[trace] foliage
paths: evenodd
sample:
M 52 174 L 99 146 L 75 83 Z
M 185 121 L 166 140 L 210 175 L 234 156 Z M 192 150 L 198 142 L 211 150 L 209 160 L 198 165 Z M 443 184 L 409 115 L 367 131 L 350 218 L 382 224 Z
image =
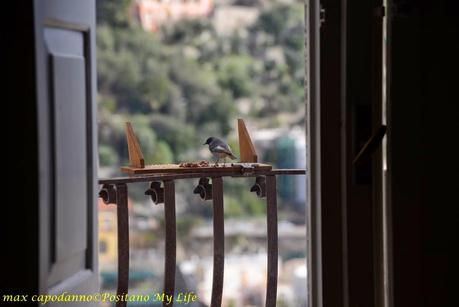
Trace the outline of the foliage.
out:
M 191 148 L 195 145 L 197 141 L 195 131 L 193 126 L 185 124 L 171 116 L 163 115 L 153 115 L 150 120 L 150 124 L 152 129 L 158 133 L 161 137 L 170 147 L 173 153 L 177 155 L 186 151 Z
M 100 165 L 103 166 L 110 166 L 115 164 L 118 162 L 118 158 L 116 153 L 112 147 L 108 145 L 104 144 L 100 144 L 102 145 L 99 145 L 99 157 Z
M 237 180 L 225 180 L 224 185 L 224 190 L 227 191 L 224 201 L 225 203 L 225 216 L 230 217 L 256 216 L 260 216 L 264 214 L 266 210 L 264 202 L 258 198 L 254 193 L 250 192 L 247 188 L 253 183 L 249 180 L 240 178 Z
M 128 25 L 128 10 L 131 4 L 131 0 L 97 0 L 96 2 L 97 16 L 97 20 L 98 24 L 107 24 L 113 26 L 124 26 Z
M 174 157 L 172 151 L 167 143 L 163 141 L 159 141 L 156 143 L 156 147 L 154 151 L 151 156 L 151 162 L 154 164 L 163 164 L 172 163 L 174 159 Z
M 187 237 L 191 234 L 191 229 L 201 223 L 201 219 L 198 218 L 191 215 L 182 215 L 184 216 L 180 216 L 177 220 L 177 233 L 180 238 Z
M 224 57 L 217 63 L 218 71 L 218 76 L 219 82 L 221 86 L 230 90 L 234 98 L 247 97 L 251 96 L 254 90 L 253 89 L 254 85 L 252 81 L 251 70 L 251 58 L 246 55 L 231 55 Z

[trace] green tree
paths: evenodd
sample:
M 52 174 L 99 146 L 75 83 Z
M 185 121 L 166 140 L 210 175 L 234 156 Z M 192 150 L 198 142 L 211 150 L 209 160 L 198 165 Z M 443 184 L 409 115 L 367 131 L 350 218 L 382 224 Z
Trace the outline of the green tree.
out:
M 118 157 L 117 154 L 111 146 L 106 144 L 100 144 L 99 147 L 99 161 L 101 166 L 111 166 L 116 165 L 118 161 Z
M 194 148 L 199 143 L 197 140 L 195 130 L 193 125 L 187 125 L 187 124 L 177 120 L 171 116 L 157 114 L 150 117 L 150 126 L 161 138 L 163 140 L 167 143 L 174 154 L 175 160 L 179 161 L 179 155 L 189 150 Z
M 290 28 L 295 27 L 299 23 L 303 23 L 303 10 L 299 3 L 294 5 L 288 4 L 277 4 L 273 6 L 262 12 L 255 27 L 255 30 L 261 30 L 274 36 L 276 43 L 280 43 L 282 33 L 283 33 Z
M 166 44 L 177 45 L 177 44 L 190 43 L 205 31 L 213 31 L 213 27 L 209 20 L 205 19 L 184 19 L 172 24 L 167 24 L 162 27 L 162 34 L 163 40 Z
M 132 1 L 130 0 L 96 0 L 97 24 L 104 24 L 117 27 L 123 27 L 128 25 L 129 17 L 128 15 L 130 6 Z
M 158 141 L 156 144 L 154 151 L 151 156 L 151 160 L 153 164 L 165 164 L 172 163 L 174 159 L 174 156 L 169 146 L 166 142 L 162 141 Z
M 234 98 L 247 97 L 252 95 L 254 85 L 252 81 L 251 68 L 251 64 L 252 60 L 249 56 L 236 55 L 223 57 L 217 64 L 219 82 L 223 88 L 226 88 L 230 90 Z

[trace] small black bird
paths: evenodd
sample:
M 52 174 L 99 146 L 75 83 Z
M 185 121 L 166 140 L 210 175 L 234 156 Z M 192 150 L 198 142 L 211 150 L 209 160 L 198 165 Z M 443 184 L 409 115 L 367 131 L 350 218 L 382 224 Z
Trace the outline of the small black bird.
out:
M 215 165 L 218 166 L 219 159 L 224 158 L 226 164 L 226 158 L 229 157 L 233 160 L 237 159 L 231 151 L 230 147 L 223 141 L 221 139 L 214 137 L 209 137 L 203 145 L 209 145 L 209 149 L 213 156 L 217 158 L 217 163 L 216 161 Z

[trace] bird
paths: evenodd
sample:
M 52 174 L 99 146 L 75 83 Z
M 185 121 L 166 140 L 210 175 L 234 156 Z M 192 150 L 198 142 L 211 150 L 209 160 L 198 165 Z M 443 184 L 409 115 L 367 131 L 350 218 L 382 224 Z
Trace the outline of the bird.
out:
M 237 159 L 235 155 L 232 152 L 229 146 L 225 142 L 220 139 L 216 137 L 209 137 L 203 145 L 209 145 L 209 150 L 217 160 L 214 166 L 218 166 L 218 163 L 221 158 L 224 158 L 226 164 L 226 158 L 229 157 L 233 160 Z

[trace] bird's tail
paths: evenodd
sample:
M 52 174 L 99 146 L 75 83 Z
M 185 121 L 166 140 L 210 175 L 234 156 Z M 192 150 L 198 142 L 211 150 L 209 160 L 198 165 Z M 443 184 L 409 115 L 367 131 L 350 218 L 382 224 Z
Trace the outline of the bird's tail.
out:
M 237 160 L 237 157 L 233 154 L 231 154 L 230 157 L 232 160 Z

